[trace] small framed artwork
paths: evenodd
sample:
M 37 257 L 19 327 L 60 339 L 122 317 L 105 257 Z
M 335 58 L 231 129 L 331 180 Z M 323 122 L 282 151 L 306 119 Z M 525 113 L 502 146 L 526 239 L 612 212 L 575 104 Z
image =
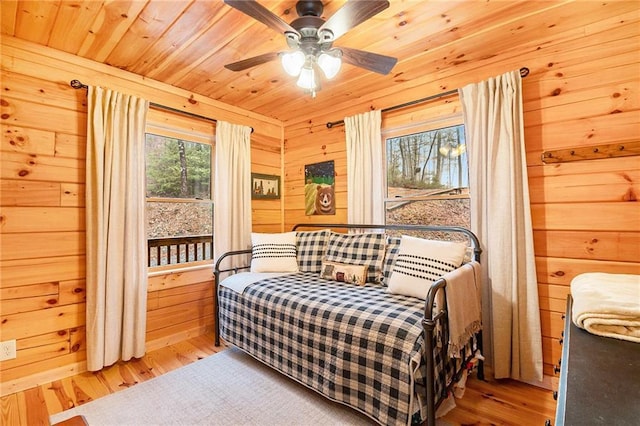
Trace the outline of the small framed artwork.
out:
M 280 176 L 253 173 L 251 174 L 252 194 L 252 199 L 280 199 Z
M 335 183 L 334 160 L 318 163 L 305 165 L 305 215 L 335 215 L 336 211 L 334 193 Z

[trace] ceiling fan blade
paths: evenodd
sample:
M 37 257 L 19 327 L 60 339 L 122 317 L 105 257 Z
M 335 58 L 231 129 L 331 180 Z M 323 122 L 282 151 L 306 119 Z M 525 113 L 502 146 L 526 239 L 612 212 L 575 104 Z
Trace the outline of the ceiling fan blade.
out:
M 291 25 L 254 0 L 223 0 L 226 4 L 240 11 L 275 30 L 283 33 L 292 32 L 298 35 L 298 31 L 294 29 Z
M 343 52 L 342 60 L 346 63 L 372 71 L 384 75 L 388 74 L 397 62 L 397 58 L 387 56 L 355 49 L 342 47 L 337 47 Z
M 319 33 L 328 29 L 333 33 L 333 42 L 351 29 L 389 7 L 390 3 L 386 0 L 364 0 L 366 1 L 350 0 L 331 16 L 318 30 Z
M 232 71 L 242 71 L 249 68 L 277 59 L 279 53 L 275 52 L 268 53 L 246 59 L 225 65 L 225 69 L 226 68 Z

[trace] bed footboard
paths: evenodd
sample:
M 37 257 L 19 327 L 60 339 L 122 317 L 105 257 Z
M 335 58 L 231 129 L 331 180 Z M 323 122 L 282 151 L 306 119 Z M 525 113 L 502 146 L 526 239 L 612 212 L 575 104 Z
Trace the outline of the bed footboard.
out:
M 215 324 L 214 331 L 215 345 L 216 347 L 220 346 L 220 332 L 219 309 L 219 304 L 218 299 L 220 278 L 221 274 L 228 273 L 237 273 L 241 271 L 245 271 L 250 269 L 250 265 L 246 265 L 230 267 L 223 269 L 222 268 L 223 261 L 229 261 L 236 257 L 250 255 L 252 251 L 250 248 L 245 250 L 239 250 L 227 252 L 221 255 L 216 262 L 214 268 L 214 296 L 215 300 L 214 307 L 214 314 Z
M 427 426 L 436 426 L 435 413 L 453 386 L 459 379 L 468 362 L 473 358 L 473 354 L 460 363 L 460 368 L 454 372 L 452 381 L 444 387 L 441 394 L 437 394 L 435 385 L 436 381 L 435 373 L 436 369 L 434 357 L 434 341 L 439 338 L 440 359 L 448 359 L 447 343 L 448 339 L 448 325 L 447 312 L 445 308 L 436 311 L 436 302 L 439 292 L 443 293 L 442 301 L 447 299 L 443 292 L 447 284 L 445 279 L 438 279 L 430 288 L 425 303 L 424 317 L 422 323 L 424 330 L 425 347 L 424 354 L 427 371 L 424 385 L 426 390 L 427 402 Z M 483 361 L 479 360 L 477 368 L 477 378 L 484 381 Z M 482 333 L 480 330 L 476 335 L 477 348 L 482 351 Z M 439 334 L 435 333 L 437 328 L 443 331 Z
M 427 400 L 427 426 L 435 426 L 435 414 L 437 407 L 441 401 L 440 396 L 436 395 L 435 384 L 435 362 L 433 354 L 434 350 L 433 344 L 435 336 L 435 330 L 439 321 L 444 322 L 446 315 L 446 310 L 442 309 L 434 315 L 436 297 L 439 291 L 443 291 L 446 284 L 445 280 L 440 279 L 430 287 L 425 304 L 425 308 L 424 317 L 422 323 L 424 329 L 425 349 L 424 357 L 426 361 L 427 372 L 425 385 Z M 442 332 L 440 346 L 443 348 L 440 356 L 446 356 L 446 335 Z

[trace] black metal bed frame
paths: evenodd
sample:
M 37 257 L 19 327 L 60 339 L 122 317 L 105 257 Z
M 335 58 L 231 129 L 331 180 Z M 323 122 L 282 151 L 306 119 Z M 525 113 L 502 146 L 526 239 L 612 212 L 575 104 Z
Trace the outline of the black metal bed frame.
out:
M 444 331 L 441 335 L 440 354 L 443 360 L 448 359 L 447 349 L 448 333 L 448 315 L 446 309 L 446 303 L 439 312 L 433 315 L 434 306 L 438 292 L 445 290 L 446 282 L 442 277 L 431 285 L 425 301 L 424 316 L 422 323 L 424 333 L 425 347 L 423 355 L 426 361 L 427 374 L 423 385 L 426 390 L 427 404 L 427 426 L 435 426 L 435 412 L 450 391 L 453 385 L 461 376 L 467 363 L 473 358 L 473 354 L 462 362 L 460 368 L 454 372 L 454 379 L 444 387 L 440 396 L 436 395 L 435 388 L 435 362 L 433 354 L 434 331 L 439 321 Z M 479 241 L 474 233 L 466 228 L 451 226 L 401 225 L 324 224 L 306 223 L 293 225 L 292 232 L 300 228 L 331 229 L 362 229 L 404 231 L 461 233 L 467 237 L 474 252 L 474 260 L 480 262 L 481 249 Z M 215 345 L 220 346 L 220 335 L 218 289 L 220 274 L 229 272 L 236 273 L 243 270 L 249 270 L 251 265 L 221 269 L 222 260 L 234 256 L 251 254 L 251 249 L 226 252 L 220 256 L 214 266 L 215 316 Z M 477 371 L 477 379 L 484 380 L 483 362 L 479 359 Z M 482 351 L 482 331 L 476 334 L 478 348 Z M 443 293 L 443 300 L 446 302 L 446 293 Z

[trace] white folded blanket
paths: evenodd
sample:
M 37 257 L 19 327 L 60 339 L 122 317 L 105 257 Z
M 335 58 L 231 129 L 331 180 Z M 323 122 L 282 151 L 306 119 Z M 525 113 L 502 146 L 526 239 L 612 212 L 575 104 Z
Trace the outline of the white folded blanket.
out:
M 254 283 L 267 278 L 278 277 L 291 274 L 291 272 L 285 273 L 280 272 L 270 273 L 241 272 L 228 276 L 219 284 L 233 290 L 238 293 L 242 294 L 248 286 Z
M 446 294 L 449 328 L 448 352 L 450 357 L 460 358 L 460 351 L 475 332 L 482 329 L 481 314 L 480 287 L 481 279 L 481 265 L 474 261 L 465 264 L 443 276 L 447 283 L 445 290 Z
M 599 273 L 585 273 L 577 276 L 571 281 L 571 293 L 573 298 L 572 319 L 577 326 L 584 329 L 592 334 L 640 343 L 640 275 Z

